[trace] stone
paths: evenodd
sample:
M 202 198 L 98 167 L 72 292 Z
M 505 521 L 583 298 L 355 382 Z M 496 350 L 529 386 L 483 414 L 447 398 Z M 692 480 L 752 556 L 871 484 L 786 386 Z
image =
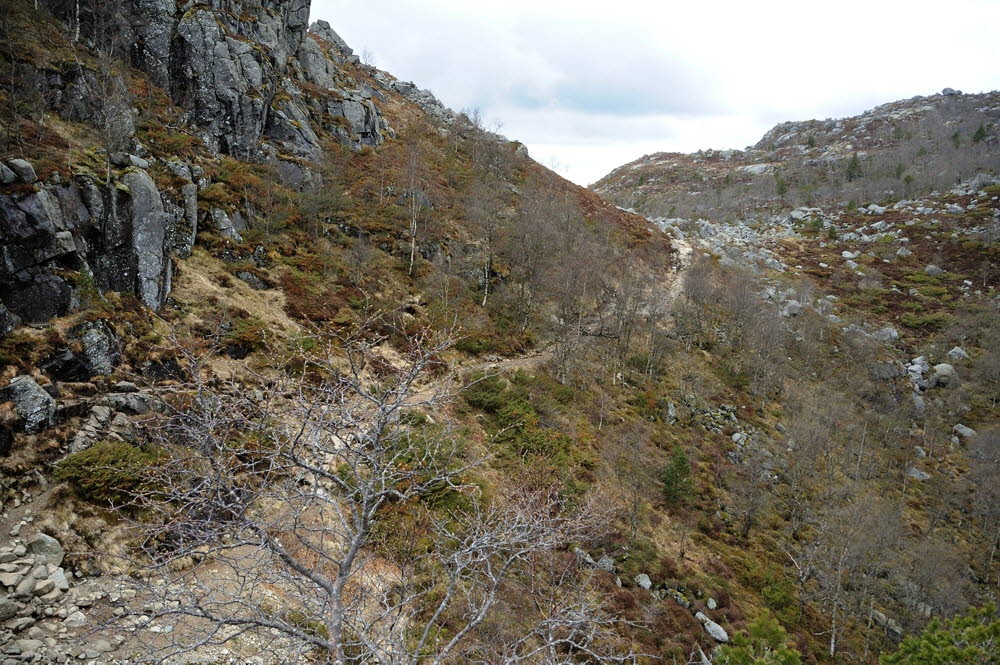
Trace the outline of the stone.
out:
M 721 643 L 729 643 L 729 637 L 726 631 L 718 624 L 712 620 L 702 612 L 695 613 L 695 616 L 703 625 L 707 633 L 715 640 Z
M 34 434 L 40 432 L 50 426 L 56 410 L 56 401 L 29 376 L 21 376 L 12 380 L 9 385 L 0 390 L 0 403 L 7 402 L 13 402 L 17 420 L 16 428 L 28 434 Z
M 41 563 L 50 564 L 56 566 L 61 566 L 65 556 L 65 552 L 59 542 L 54 538 L 44 533 L 38 533 L 27 545 L 27 552 L 35 557 L 36 561 Z
M 968 360 L 969 356 L 962 347 L 956 346 L 949 351 L 946 355 L 949 361 L 956 362 L 962 360 Z
M 893 327 L 886 327 L 875 332 L 873 336 L 878 340 L 886 343 L 890 343 L 899 340 L 900 337 L 898 331 Z
M 2 339 L 11 333 L 20 325 L 21 321 L 19 317 L 12 313 L 0 302 L 0 339 Z
M 923 271 L 926 274 L 930 276 L 938 276 L 946 272 L 941 268 L 933 264 L 928 264 Z
M 607 572 L 614 572 L 615 568 L 615 564 L 614 559 L 606 555 L 601 557 L 598 561 L 596 565 L 597 569 Z
M 33 167 L 30 163 L 22 159 L 13 159 L 6 162 L 9 169 L 14 172 L 21 181 L 28 184 L 37 182 L 37 176 Z
M 55 584 L 53 580 L 49 578 L 45 578 L 36 582 L 32 592 L 36 596 L 42 596 L 54 590 L 55 588 Z
M 786 317 L 793 317 L 799 315 L 803 310 L 802 304 L 795 300 L 789 300 L 783 305 L 781 312 L 781 316 Z
M 242 237 L 236 228 L 232 220 L 226 212 L 218 208 L 213 208 L 210 213 L 212 222 L 215 228 L 221 236 L 232 240 L 242 244 Z
M 959 91 L 949 87 L 942 88 L 941 94 L 944 96 L 953 96 L 962 95 L 961 91 Z
M 16 587 L 23 577 L 21 574 L 14 572 L 7 572 L 3 573 L 0 573 L 0 586 L 9 587 Z
M 0 598 L 0 621 L 5 621 L 15 616 L 20 609 L 20 605 L 14 601 L 8 598 Z
M 268 288 L 267 284 L 253 273 L 246 271 L 238 271 L 235 276 L 243 281 L 255 290 L 264 290 Z
M 952 430 L 959 436 L 964 439 L 972 438 L 976 436 L 977 434 L 976 430 L 973 429 L 962 424 L 956 424 Z
M 911 466 L 907 468 L 906 473 L 909 477 L 921 482 L 928 480 L 931 476 L 927 473 L 915 467 Z
M 17 175 L 9 168 L 0 161 L 0 184 L 5 185 L 14 184 L 17 180 Z
M 955 389 L 959 387 L 960 383 L 959 377 L 955 369 L 952 365 L 945 363 L 941 363 L 933 367 L 928 380 L 929 387 L 938 387 L 946 389 Z
M 646 590 L 650 590 L 652 586 L 651 580 L 647 574 L 641 573 L 636 575 L 634 579 L 636 585 Z
M 86 624 L 86 617 L 82 611 L 77 610 L 68 615 L 63 621 L 63 625 L 69 628 L 81 627 Z
M 69 583 L 63 568 L 57 568 L 49 577 L 53 582 L 56 588 L 62 591 L 67 591 L 69 588 Z
M 717 602 L 714 598 L 710 597 L 706 600 L 706 605 L 709 610 L 715 610 L 718 606 Z

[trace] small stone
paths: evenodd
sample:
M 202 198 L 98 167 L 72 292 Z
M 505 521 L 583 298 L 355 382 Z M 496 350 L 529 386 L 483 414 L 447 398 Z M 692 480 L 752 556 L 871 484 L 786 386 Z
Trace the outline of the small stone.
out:
M 714 598 L 710 597 L 709 597 L 706 602 L 706 606 L 707 606 L 709 610 L 714 610 L 718 608 L 717 602 Z
M 646 574 L 642 573 L 635 576 L 634 580 L 637 585 L 646 590 L 651 589 L 652 583 L 650 577 Z

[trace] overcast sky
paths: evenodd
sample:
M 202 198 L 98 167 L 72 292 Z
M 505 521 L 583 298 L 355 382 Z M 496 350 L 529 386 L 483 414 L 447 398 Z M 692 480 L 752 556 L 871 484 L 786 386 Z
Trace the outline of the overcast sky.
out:
M 313 0 L 312 19 L 326 19 L 358 54 L 369 48 L 379 68 L 429 89 L 454 110 L 479 107 L 488 119 L 502 122 L 502 133 L 527 144 L 533 157 L 580 184 L 589 184 L 619 165 L 655 151 L 692 151 L 702 148 L 745 148 L 779 121 L 854 115 L 883 102 L 937 92 L 946 86 L 972 93 L 1000 88 L 1000 0 L 756 0 L 615 0 L 502 0 Z

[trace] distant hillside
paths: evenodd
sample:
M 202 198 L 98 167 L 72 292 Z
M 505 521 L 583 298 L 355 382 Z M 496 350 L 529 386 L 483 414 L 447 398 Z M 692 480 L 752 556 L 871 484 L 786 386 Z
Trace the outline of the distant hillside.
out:
M 594 184 L 591 188 L 620 206 L 633 209 L 648 216 L 726 218 L 739 216 L 753 210 L 780 210 L 799 205 L 889 200 L 947 189 L 978 172 L 996 172 L 1000 167 L 1000 92 L 968 95 L 947 89 L 940 94 L 884 104 L 855 117 L 780 123 L 748 150 L 706 150 L 691 154 L 655 153 L 619 167 Z

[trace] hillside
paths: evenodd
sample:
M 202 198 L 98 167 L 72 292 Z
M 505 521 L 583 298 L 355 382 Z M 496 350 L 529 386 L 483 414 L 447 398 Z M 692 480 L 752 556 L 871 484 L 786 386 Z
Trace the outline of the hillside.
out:
M 706 150 L 691 154 L 655 153 L 615 169 L 592 186 L 593 190 L 624 208 L 631 208 L 650 217 L 705 217 L 711 219 L 737 219 L 752 211 L 777 212 L 798 206 L 838 204 L 845 208 L 850 201 L 893 201 L 953 187 L 960 180 L 997 169 L 1000 93 L 966 94 L 946 88 L 943 93 L 887 103 L 854 117 L 780 123 L 747 150 Z
M 6 665 L 21 663 L 657 663 L 876 663 L 937 618 L 989 624 L 1000 581 L 1000 312 L 1000 196 L 995 95 L 938 95 L 883 106 L 857 119 L 781 125 L 746 153 L 655 156 L 617 170 L 588 192 L 534 162 L 523 145 L 489 130 L 476 112 L 457 113 L 417 86 L 364 63 L 324 20 L 308 24 L 309 0 L 82 3 L 44 1 L 0 6 L 0 534 L 0 648 Z M 856 154 L 859 173 L 843 174 Z

